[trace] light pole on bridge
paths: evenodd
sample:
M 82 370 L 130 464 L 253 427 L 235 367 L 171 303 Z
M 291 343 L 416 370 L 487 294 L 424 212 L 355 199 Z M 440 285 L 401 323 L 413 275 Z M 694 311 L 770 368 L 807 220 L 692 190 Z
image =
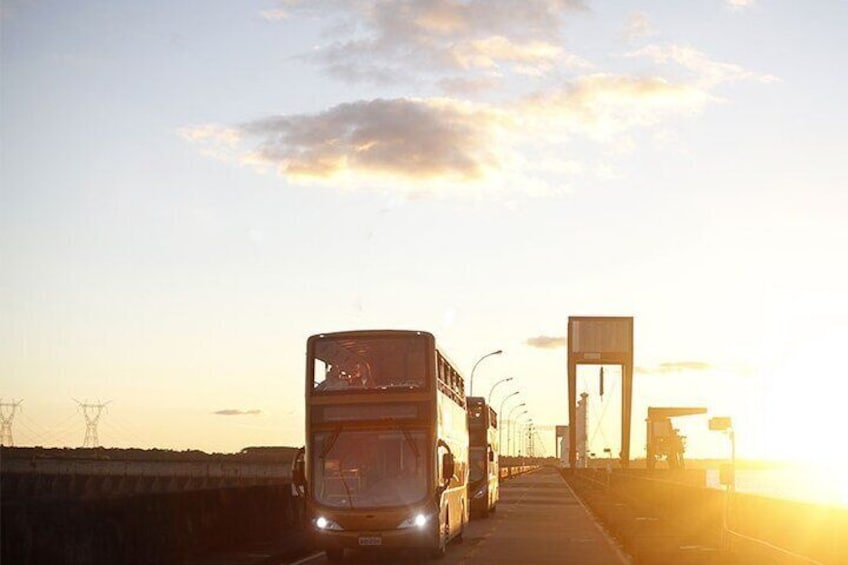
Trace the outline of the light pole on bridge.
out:
M 500 405 L 500 409 L 498 412 L 498 448 L 499 454 L 503 452 L 503 443 L 502 439 L 503 435 L 503 428 L 506 424 L 506 420 L 503 413 L 504 406 L 507 400 L 518 394 L 521 391 L 517 390 L 512 393 L 506 396 L 502 401 Z
M 516 409 L 527 406 L 525 402 L 523 402 L 515 406 L 510 410 L 510 416 L 508 420 L 507 441 L 507 454 L 514 455 L 511 452 L 512 441 L 512 437 L 514 429 L 512 422 L 512 414 Z M 529 412 L 526 409 L 517 416 L 519 417 Z
M 512 381 L 514 377 L 507 377 L 505 378 L 500 380 L 495 383 L 490 389 L 487 400 L 487 404 L 491 405 L 491 401 L 493 392 L 498 385 L 505 382 Z
M 473 385 L 474 373 L 479 363 L 490 356 L 499 355 L 503 353 L 503 351 L 499 349 L 500 350 L 493 351 L 484 355 L 479 359 L 477 361 L 472 368 L 469 381 L 469 396 L 473 396 Z

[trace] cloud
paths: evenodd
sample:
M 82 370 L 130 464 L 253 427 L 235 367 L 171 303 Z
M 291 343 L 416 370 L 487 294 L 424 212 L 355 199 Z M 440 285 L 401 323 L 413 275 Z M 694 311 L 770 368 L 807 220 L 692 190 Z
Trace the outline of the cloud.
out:
M 449 77 L 439 81 L 438 85 L 444 93 L 454 96 L 463 96 L 474 95 L 478 93 L 497 88 L 502 82 L 501 78 L 497 76 L 484 76 L 477 78 Z
M 391 82 L 409 82 L 416 79 L 460 72 L 466 74 L 494 70 L 528 75 L 541 74 L 555 67 L 580 68 L 589 63 L 576 56 L 566 53 L 560 46 L 560 29 L 567 15 L 583 9 L 582 2 L 571 0 L 500 0 L 495 7 L 489 0 L 400 0 L 392 4 L 390 10 L 381 0 L 316 0 L 309 2 L 287 2 L 287 10 L 322 18 L 333 32 L 334 40 L 304 57 L 322 65 L 329 72 L 342 80 L 383 84 Z M 328 14 L 332 14 L 336 25 L 331 25 Z
M 532 347 L 542 349 L 558 349 L 566 347 L 567 339 L 565 336 L 538 336 L 529 338 L 526 340 L 526 344 Z
M 660 66 L 672 62 L 677 64 L 694 74 L 696 84 L 704 88 L 711 88 L 726 82 L 745 80 L 751 80 L 766 83 L 774 82 L 779 80 L 773 75 L 749 71 L 736 64 L 719 62 L 710 59 L 703 53 L 688 46 L 670 45 L 664 46 L 650 45 L 626 55 L 630 57 L 647 57 Z
M 593 74 L 562 83 L 558 88 L 522 97 L 499 107 L 444 98 L 406 98 L 363 100 L 335 106 L 321 113 L 266 117 L 235 127 L 208 124 L 180 129 L 180 135 L 211 156 L 276 172 L 291 182 L 302 184 L 329 184 L 351 188 L 386 189 L 418 196 L 446 193 L 453 194 L 519 190 L 532 196 L 569 191 L 567 179 L 596 170 L 562 154 L 572 137 L 582 137 L 610 147 L 628 147 L 626 133 L 633 128 L 650 127 L 672 115 L 697 113 L 712 97 L 704 90 L 685 84 L 676 84 L 659 77 L 632 77 L 623 75 Z
M 736 11 L 751 7 L 755 4 L 755 0 L 725 0 L 725 3 L 735 11 Z
M 670 115 L 698 113 L 705 104 L 714 99 L 706 90 L 684 83 L 673 83 L 661 77 L 639 77 L 609 74 L 591 74 L 568 83 L 555 90 L 534 94 L 522 100 L 519 105 L 520 111 L 529 119 L 544 123 L 551 127 L 563 128 L 568 132 L 585 135 L 599 140 L 610 139 L 634 127 L 649 126 Z
M 291 183 L 396 192 L 415 197 L 446 193 L 476 195 L 519 190 L 532 196 L 568 192 L 574 180 L 620 178 L 614 157 L 637 149 L 636 129 L 663 131 L 663 136 L 646 135 L 645 139 L 673 139 L 672 120 L 697 114 L 707 105 L 721 100 L 714 91 L 718 85 L 736 80 L 774 81 L 774 76 L 748 71 L 735 64 L 714 61 L 693 48 L 674 45 L 649 45 L 624 56 L 649 60 L 657 68 L 641 75 L 601 72 L 592 63 L 564 49 L 563 29 L 569 18 L 586 8 L 578 0 L 417 0 L 280 0 L 277 7 L 260 13 L 267 20 L 307 18 L 320 22 L 331 39 L 303 57 L 348 81 L 369 81 L 419 91 L 430 85 L 457 98 L 405 97 L 351 101 L 318 112 L 262 117 L 236 126 L 207 124 L 185 127 L 178 133 L 210 157 L 277 173 Z M 627 23 L 628 37 L 637 38 L 653 33 L 647 15 L 633 12 Z M 518 84 L 507 99 L 478 103 L 473 97 Z
M 268 21 L 278 21 L 287 19 L 289 15 L 287 11 L 282 9 L 268 9 L 260 11 L 260 16 L 264 19 Z
M 624 33 L 626 38 L 631 41 L 641 39 L 654 34 L 651 24 L 647 16 L 641 13 L 633 13 L 628 18 L 626 24 Z
M 445 99 L 378 99 L 338 105 L 322 113 L 272 117 L 256 120 L 235 129 L 206 125 L 182 129 L 183 138 L 196 142 L 221 140 L 229 151 L 233 140 L 254 142 L 253 149 L 242 150 L 241 162 L 273 167 L 281 174 L 293 180 L 324 180 L 386 177 L 413 182 L 436 180 L 467 182 L 478 180 L 500 166 L 495 139 L 503 118 L 500 113 L 484 106 L 460 103 Z
M 454 65 L 461 70 L 485 69 L 492 70 L 499 68 L 503 64 L 511 64 L 515 73 L 533 75 L 550 71 L 557 62 L 573 69 L 590 69 L 592 64 L 579 57 L 565 53 L 558 45 L 544 41 L 530 41 L 517 43 L 503 36 L 491 36 L 486 38 L 460 42 L 451 46 L 448 50 Z
M 698 361 L 676 361 L 672 362 L 664 362 L 655 367 L 637 367 L 636 372 L 644 374 L 665 374 L 683 372 L 710 371 L 715 368 L 712 364 Z
M 261 410 L 257 409 L 244 410 L 236 409 L 222 409 L 211 413 L 215 415 L 228 416 L 251 415 L 257 415 L 261 414 Z
M 639 146 L 634 136 L 638 130 L 663 131 L 663 136 L 646 136 L 647 140 L 673 138 L 670 122 L 698 114 L 708 104 L 721 101 L 713 91 L 724 82 L 742 80 L 769 82 L 775 77 L 746 70 L 737 65 L 713 61 L 690 47 L 650 45 L 626 55 L 649 59 L 668 73 L 639 75 L 591 72 L 569 79 L 549 80 L 552 86 L 495 103 L 482 103 L 448 97 L 371 99 L 339 104 L 321 112 L 263 117 L 237 126 L 206 124 L 182 128 L 178 133 L 209 156 L 266 171 L 274 171 L 291 183 L 305 185 L 327 185 L 352 190 L 380 190 L 416 197 L 441 194 L 478 196 L 520 191 L 530 196 L 570 192 L 573 179 L 620 179 L 613 156 L 634 151 Z M 495 66 L 507 61 L 529 73 L 544 67 L 543 62 L 563 55 L 553 43 L 538 41 L 517 42 L 503 35 L 494 35 L 484 39 L 455 42 L 449 51 L 454 65 L 482 71 L 461 77 L 444 76 L 438 84 L 457 95 L 476 93 L 504 79 Z M 451 0 L 436 0 L 436 5 L 451 8 L 445 12 L 433 12 L 417 25 L 451 37 L 470 24 L 464 17 L 452 18 L 457 8 Z M 574 66 L 589 69 L 589 62 L 575 59 Z M 354 65 L 345 72 L 358 73 Z
M 242 140 L 238 129 L 211 124 L 196 125 L 179 128 L 178 134 L 185 140 L 197 146 L 202 154 L 215 159 L 226 161 L 232 160 Z

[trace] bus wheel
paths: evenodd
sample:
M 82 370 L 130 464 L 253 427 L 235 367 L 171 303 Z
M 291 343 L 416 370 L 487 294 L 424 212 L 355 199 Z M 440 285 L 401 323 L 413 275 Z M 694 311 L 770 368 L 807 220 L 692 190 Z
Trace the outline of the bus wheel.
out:
M 344 561 L 344 548 L 333 548 L 331 549 L 325 549 L 326 556 L 328 561 L 336 563 Z

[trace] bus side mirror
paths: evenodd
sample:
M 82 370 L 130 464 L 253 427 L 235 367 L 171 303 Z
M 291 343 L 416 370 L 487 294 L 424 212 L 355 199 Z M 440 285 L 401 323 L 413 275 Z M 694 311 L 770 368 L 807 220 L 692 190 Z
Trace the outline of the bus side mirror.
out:
M 454 458 L 452 453 L 444 453 L 442 460 L 442 474 L 443 480 L 448 481 L 453 477 L 455 470 L 455 465 Z
M 293 469 L 293 483 L 297 486 L 304 486 L 306 481 L 305 474 L 305 466 L 303 460 L 295 462 Z
M 305 466 L 305 452 L 304 448 L 300 448 L 296 454 L 292 464 L 292 481 L 296 487 L 302 487 L 306 485 Z

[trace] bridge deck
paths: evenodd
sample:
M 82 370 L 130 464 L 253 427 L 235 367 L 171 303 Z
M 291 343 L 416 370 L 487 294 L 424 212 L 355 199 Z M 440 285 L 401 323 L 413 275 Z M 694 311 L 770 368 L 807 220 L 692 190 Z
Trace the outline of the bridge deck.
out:
M 579 563 L 583 565 L 605 565 L 628 564 L 630 560 L 596 522 L 559 474 L 553 469 L 543 468 L 538 471 L 516 477 L 501 484 L 501 498 L 496 512 L 486 519 L 475 519 L 466 526 L 463 543 L 451 543 L 445 559 L 432 563 L 453 564 L 540 564 Z M 346 560 L 353 563 L 393 563 L 407 560 L 395 555 L 383 555 L 348 553 Z M 299 565 L 326 563 L 323 553 L 295 562 Z
M 629 559 L 604 532 L 556 471 L 547 467 L 536 472 L 517 477 L 502 484 L 501 499 L 496 513 L 485 519 L 472 521 L 465 533 L 465 544 L 450 546 L 446 563 L 580 563 L 585 565 L 629 563 Z

